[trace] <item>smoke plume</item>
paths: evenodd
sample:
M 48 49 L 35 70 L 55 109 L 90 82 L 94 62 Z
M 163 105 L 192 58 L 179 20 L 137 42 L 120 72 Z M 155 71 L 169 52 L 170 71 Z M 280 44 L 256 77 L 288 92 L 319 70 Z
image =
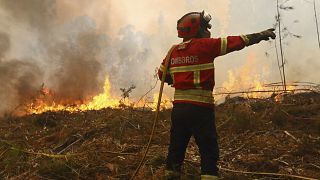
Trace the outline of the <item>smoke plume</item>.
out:
M 7 29 L 3 28 L 8 34 L 0 33 L 0 80 L 1 84 L 0 91 L 0 99 L 2 103 L 0 107 L 0 115 L 9 112 L 19 105 L 27 102 L 31 102 L 33 98 L 37 96 L 43 84 L 47 87 L 54 91 L 55 99 L 56 103 L 61 103 L 68 104 L 78 100 L 82 101 L 95 95 L 101 90 L 104 79 L 102 60 L 100 53 L 106 44 L 106 39 L 104 35 L 96 31 L 95 24 L 91 18 L 86 16 L 76 17 L 70 21 L 66 22 L 61 22 L 57 15 L 58 11 L 57 6 L 57 1 L 53 0 L 33 0 L 29 1 L 11 0 L 1 0 L 1 10 L 8 18 L 1 18 L 2 23 L 7 23 L 12 20 L 15 21 Z M 23 36 L 30 36 L 31 41 L 25 41 L 24 37 L 18 40 L 16 34 Z M 9 49 L 10 45 L 10 36 L 14 39 L 12 44 L 14 48 Z M 9 58 L 4 56 L 9 53 L 11 57 L 19 57 L 17 58 Z M 19 45 L 25 42 L 24 46 Z
M 156 12 L 151 8 L 155 3 L 139 0 L 135 3 L 129 3 L 123 0 L 110 0 L 106 1 L 102 0 L 91 1 L 87 0 L 77 1 L 47 0 L 30 0 L 26 1 L 16 0 L 0 0 L 0 32 L 7 32 L 0 34 L 0 63 L 1 71 L 0 76 L 1 88 L 0 100 L 4 102 L 0 108 L 0 116 L 7 112 L 12 111 L 15 107 L 32 100 L 43 86 L 54 92 L 55 103 L 70 104 L 81 101 L 86 101 L 103 91 L 103 84 L 106 77 L 110 80 L 112 86 L 111 93 L 120 95 L 119 88 L 126 88 L 133 84 L 137 87 L 133 94 L 138 96 L 146 92 L 155 81 L 153 74 L 165 55 L 166 51 L 176 38 L 175 25 L 177 18 L 189 11 L 201 11 L 205 2 L 198 3 L 182 0 L 178 0 L 182 7 L 178 10 L 170 3 L 158 3 L 159 8 Z M 217 18 L 225 19 L 227 12 L 225 7 L 219 10 L 223 13 L 215 13 Z
M 40 77 L 42 76 L 42 71 L 34 64 L 33 64 L 19 60 L 13 60 L 6 61 L 0 63 L 0 80 L 1 84 L 0 89 L 0 101 L 1 99 L 0 108 L 0 115 L 7 113 L 11 113 L 12 110 L 20 105 L 24 102 L 31 100 L 36 94 L 40 87 L 41 83 Z
M 8 34 L 1 32 L 0 35 L 0 80 L 1 84 L 0 89 L 0 101 L 1 99 L 0 108 L 0 115 L 7 113 L 11 113 L 9 112 L 20 104 L 18 103 L 25 102 L 26 98 L 30 98 L 35 95 L 36 90 L 39 86 L 39 81 L 38 77 L 41 77 L 42 72 L 36 65 L 26 62 L 27 61 L 13 59 L 8 61 L 4 59 L 6 54 L 10 47 L 10 40 Z
M 104 21 L 97 15 L 92 15 L 91 8 L 103 8 L 102 4 L 111 4 L 100 1 L 95 3 L 84 1 L 80 3 L 51 0 L 32 0 L 28 1 L 12 0 L 1 0 L 0 13 L 4 16 L 0 16 L 0 23 L 7 25 L 1 27 L 0 31 L 9 33 L 0 33 L 0 99 L 2 103 L 0 107 L 0 116 L 10 112 L 20 105 L 30 102 L 39 94 L 42 87 L 49 88 L 53 93 L 55 102 L 67 105 L 76 102 L 84 102 L 89 100 L 94 96 L 103 91 L 103 86 L 106 76 L 111 80 L 113 94 L 120 94 L 120 87 L 128 87 L 132 84 L 137 86 L 138 91 L 143 92 L 152 80 L 153 68 L 151 71 L 149 66 L 151 50 L 151 36 L 136 30 L 134 26 L 128 24 L 121 27 L 116 35 L 110 37 L 106 32 L 113 28 L 108 26 L 109 13 L 103 13 Z M 96 21 L 102 23 L 97 25 Z

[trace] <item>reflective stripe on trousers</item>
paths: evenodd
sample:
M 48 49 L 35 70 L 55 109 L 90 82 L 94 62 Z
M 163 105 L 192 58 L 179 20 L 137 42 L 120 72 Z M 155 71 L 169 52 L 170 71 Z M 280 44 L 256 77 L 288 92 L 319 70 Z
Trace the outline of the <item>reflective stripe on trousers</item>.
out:
M 218 176 L 208 175 L 201 175 L 201 180 L 218 180 L 219 179 Z
M 165 170 L 165 179 L 168 180 L 173 180 L 180 179 L 180 177 L 181 173 L 177 171 L 167 170 Z

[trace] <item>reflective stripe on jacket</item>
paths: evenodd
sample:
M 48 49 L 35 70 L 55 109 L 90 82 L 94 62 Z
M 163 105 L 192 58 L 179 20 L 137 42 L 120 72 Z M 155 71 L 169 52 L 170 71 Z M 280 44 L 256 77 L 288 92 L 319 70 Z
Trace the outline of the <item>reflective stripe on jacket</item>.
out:
M 215 83 L 214 78 L 214 60 L 216 57 L 224 55 L 233 51 L 240 50 L 244 48 L 248 44 L 249 40 L 246 36 L 242 35 L 240 36 L 229 36 L 226 38 L 196 38 L 179 44 L 173 51 L 170 58 L 169 67 L 166 76 L 166 81 L 175 88 L 174 103 L 190 103 L 200 105 L 210 106 L 214 103 L 212 93 L 213 88 Z M 162 77 L 162 73 L 164 69 L 164 59 L 160 67 L 158 73 L 160 80 Z

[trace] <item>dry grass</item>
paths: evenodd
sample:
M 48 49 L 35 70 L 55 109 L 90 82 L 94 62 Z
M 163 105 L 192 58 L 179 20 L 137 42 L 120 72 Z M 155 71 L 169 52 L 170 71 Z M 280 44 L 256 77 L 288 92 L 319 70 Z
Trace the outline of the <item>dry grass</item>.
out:
M 61 112 L 49 112 L 39 115 L 30 115 L 22 117 L 9 117 L 0 121 L 0 179 L 127 179 L 131 176 L 139 161 L 148 138 L 154 115 L 152 111 L 125 107 L 121 109 L 106 109 L 99 111 L 92 111 L 75 113 Z M 290 102 L 290 97 L 286 97 L 286 104 L 278 104 L 269 99 L 248 99 L 242 102 L 227 102 L 216 107 L 217 123 L 221 155 L 220 166 L 238 170 L 293 174 L 310 177 L 320 178 L 320 117 L 320 101 L 307 101 L 303 103 L 297 100 Z M 166 110 L 160 113 L 160 120 L 157 126 L 156 133 L 146 163 L 136 179 L 163 179 L 166 153 L 169 141 L 170 119 L 170 110 Z M 199 154 L 193 139 L 187 151 L 183 172 L 183 179 L 199 179 Z M 263 175 L 249 175 L 221 171 L 221 176 L 225 179 L 246 179 L 263 178 Z M 290 179 L 285 177 L 273 177 L 279 179 Z

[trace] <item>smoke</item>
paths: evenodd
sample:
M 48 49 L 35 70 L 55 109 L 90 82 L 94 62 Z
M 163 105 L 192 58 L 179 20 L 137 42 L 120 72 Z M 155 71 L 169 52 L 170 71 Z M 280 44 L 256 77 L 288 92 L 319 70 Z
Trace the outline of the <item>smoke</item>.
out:
M 52 23 L 51 21 L 54 19 L 55 13 L 55 4 L 56 6 L 55 0 L 30 0 L 26 1 L 16 0 L 1 0 L 0 3 L 1 3 L 1 7 L 12 17 L 17 21 L 20 23 L 26 23 L 30 25 L 32 27 L 44 30 L 48 29 Z
M 0 30 L 8 33 L 0 33 L 0 99 L 2 103 L 0 107 L 0 116 L 13 110 L 18 106 L 30 102 L 38 95 L 43 85 L 54 92 L 55 103 L 70 104 L 87 101 L 103 91 L 103 86 L 106 76 L 110 77 L 114 94 L 120 93 L 119 87 L 127 87 L 134 83 L 140 92 L 146 89 L 146 84 L 151 84 L 153 71 L 149 67 L 151 48 L 150 42 L 152 36 L 139 31 L 132 25 L 123 25 L 112 38 L 106 32 L 112 33 L 113 27 L 108 27 L 110 14 L 102 13 L 105 18 L 99 17 L 91 8 L 98 9 L 100 4 L 103 9 L 109 9 L 101 4 L 108 4 L 101 1 L 94 3 L 87 1 L 79 2 L 65 2 L 53 0 L 34 0 L 28 1 L 12 0 L 2 0 L 0 10 L 0 23 L 5 25 Z M 113 26 L 118 23 L 112 22 Z M 96 22 L 101 22 L 98 26 Z
M 97 49 L 96 44 L 97 37 L 93 34 L 89 33 L 80 33 L 75 42 L 77 46 L 73 48 L 68 46 L 70 44 L 57 44 L 51 53 L 59 55 L 57 60 L 58 64 L 57 71 L 55 71 L 52 78 L 54 83 L 52 88 L 57 94 L 57 100 L 68 100 L 68 102 L 72 102 L 76 100 L 86 100 L 82 98 L 89 97 L 97 93 L 100 83 L 98 78 L 99 73 L 102 68 L 101 63 L 97 60 L 96 53 Z
M 0 107 L 0 115 L 12 110 L 20 104 L 32 99 L 43 85 L 54 92 L 54 100 L 58 103 L 68 104 L 78 101 L 86 101 L 103 91 L 103 82 L 107 75 L 111 82 L 113 94 L 120 94 L 119 88 L 125 88 L 133 84 L 137 86 L 132 95 L 139 96 L 148 90 L 155 80 L 152 76 L 164 57 L 171 44 L 177 43 L 176 32 L 175 28 L 177 19 L 189 11 L 199 11 L 206 10 L 214 16 L 222 27 L 221 31 L 228 26 L 228 11 L 229 1 L 220 2 L 216 0 L 208 3 L 204 1 L 178 0 L 179 9 L 170 2 L 137 0 L 133 3 L 129 3 L 125 0 L 100 0 L 92 1 L 88 0 L 74 1 L 48 0 L 0 0 L 0 32 L 6 32 L 0 34 L 0 65 L 1 69 L 0 76 L 0 100 L 3 102 Z
M 1 84 L 0 89 L 0 116 L 11 111 L 22 103 L 34 97 L 41 84 L 41 77 L 43 73 L 36 64 L 29 63 L 27 60 L 20 60 L 14 59 L 6 60 L 5 57 L 6 54 L 10 48 L 10 40 L 8 34 L 0 32 L 0 80 Z
M 51 0 L 33 0 L 29 1 L 11 0 L 1 0 L 1 12 L 6 15 L 0 19 L 1 23 L 9 25 L 8 27 L 2 27 L 1 30 L 9 33 L 8 34 L 0 33 L 0 80 L 1 84 L 0 91 L 0 99 L 2 103 L 0 107 L 0 116 L 11 111 L 16 107 L 22 104 L 29 102 L 39 94 L 42 84 L 54 91 L 55 99 L 56 103 L 70 104 L 76 101 L 82 101 L 87 100 L 101 91 L 105 75 L 103 71 L 101 51 L 106 48 L 107 40 L 106 35 L 97 32 L 94 21 L 90 17 L 86 16 L 75 17 L 71 20 L 64 23 L 58 15 L 57 1 Z
M 49 76 L 48 85 L 55 93 L 56 102 L 71 103 L 78 100 L 84 101 L 97 94 L 102 89 L 101 84 L 103 84 L 104 79 L 103 74 L 104 67 L 102 65 L 102 59 L 100 55 L 103 49 L 108 45 L 107 38 L 105 35 L 97 33 L 94 22 L 88 17 L 83 16 L 84 17 L 79 17 L 65 25 L 55 33 L 53 37 L 63 37 L 66 39 L 60 40 L 51 39 L 52 45 L 48 45 L 47 53 L 51 60 L 46 64 L 50 67 L 55 67 L 48 72 Z
M 142 92 L 146 90 L 144 83 L 150 83 L 152 77 L 153 69 L 151 69 L 148 63 L 152 60 L 151 58 L 152 51 L 150 41 L 151 37 L 141 32 L 136 32 L 133 26 L 128 25 L 120 29 L 118 38 L 115 39 L 113 45 L 111 49 L 114 53 L 108 53 L 109 58 L 106 63 L 109 65 L 108 70 L 111 80 L 112 84 L 114 84 L 118 87 L 128 87 L 131 83 L 137 86 L 136 90 Z
M 0 99 L 2 103 L 0 103 L 0 115 L 3 115 L 4 113 L 8 113 L 22 103 L 28 100 L 35 96 L 41 84 L 41 80 L 42 72 L 36 65 L 26 62 L 19 60 L 13 60 L 8 61 L 0 63 L 0 80 L 1 84 L 0 89 Z
M 0 63 L 3 58 L 4 58 L 5 54 L 8 50 L 10 46 L 10 43 L 8 35 L 2 32 L 0 32 Z

